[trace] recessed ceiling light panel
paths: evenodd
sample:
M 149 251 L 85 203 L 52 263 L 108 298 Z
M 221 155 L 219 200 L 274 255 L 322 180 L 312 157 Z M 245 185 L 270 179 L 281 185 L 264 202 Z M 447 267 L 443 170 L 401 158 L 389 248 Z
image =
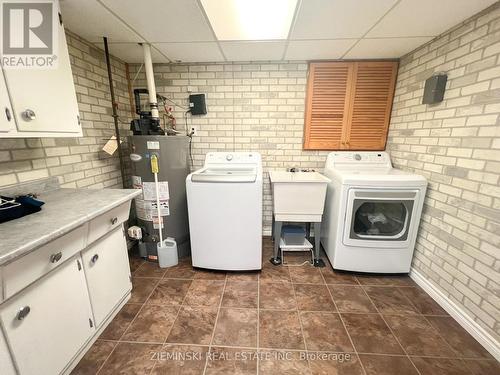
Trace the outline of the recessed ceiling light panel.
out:
M 295 10 L 297 4 L 297 0 L 200 0 L 203 6 L 216 35 L 219 40 L 268 40 L 287 39 Z

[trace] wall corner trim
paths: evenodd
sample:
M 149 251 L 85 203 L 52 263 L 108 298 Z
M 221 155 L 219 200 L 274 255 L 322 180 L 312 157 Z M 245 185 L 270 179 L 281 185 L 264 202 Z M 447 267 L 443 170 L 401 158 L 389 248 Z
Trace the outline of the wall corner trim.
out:
M 410 278 L 426 292 L 452 317 L 470 334 L 498 361 L 500 361 L 500 344 L 496 339 L 477 323 L 456 304 L 452 301 L 433 284 L 415 269 L 411 269 L 410 274 Z

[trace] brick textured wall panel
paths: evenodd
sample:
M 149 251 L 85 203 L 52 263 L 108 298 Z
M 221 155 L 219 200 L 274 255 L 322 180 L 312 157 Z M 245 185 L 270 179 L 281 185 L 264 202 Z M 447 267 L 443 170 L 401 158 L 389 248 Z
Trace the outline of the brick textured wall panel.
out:
M 66 33 L 83 132 L 83 137 L 73 138 L 58 138 L 0 139 L 0 186 L 29 181 L 51 176 L 58 176 L 62 187 L 87 188 L 121 187 L 119 164 L 116 152 L 112 157 L 101 151 L 102 147 L 114 133 L 114 125 L 111 113 L 111 103 L 106 65 L 103 51 L 98 49 L 71 32 Z M 115 90 L 115 96 L 118 103 L 118 115 L 127 123 L 131 115 L 125 64 L 117 59 L 111 59 Z M 120 125 L 124 135 L 128 134 L 129 125 L 125 123 Z
M 387 146 L 395 166 L 427 176 L 429 187 L 412 266 L 444 293 L 496 339 L 500 338 L 500 93 L 500 2 L 497 5 L 465 22 L 401 59 Z M 425 80 L 437 72 L 445 72 L 449 75 L 444 99 L 440 104 L 421 105 Z
M 174 109 L 178 130 L 185 132 L 186 128 L 184 114 L 188 101 L 189 90 L 193 93 L 205 93 L 208 112 L 206 116 L 188 116 L 188 128 L 192 125 L 197 127 L 197 135 L 193 139 L 192 149 L 194 162 L 193 169 L 201 168 L 206 153 L 213 151 L 257 151 L 262 155 L 264 171 L 263 223 L 265 232 L 270 233 L 272 206 L 270 186 L 267 171 L 297 166 L 322 171 L 328 152 L 302 150 L 304 119 L 304 108 L 308 65 L 304 62 L 256 62 L 252 63 L 189 64 L 155 64 L 154 68 L 157 91 L 178 104 L 167 103 Z M 134 88 L 145 87 L 145 78 L 143 69 L 138 65 L 130 65 L 131 77 L 137 76 L 133 84 Z

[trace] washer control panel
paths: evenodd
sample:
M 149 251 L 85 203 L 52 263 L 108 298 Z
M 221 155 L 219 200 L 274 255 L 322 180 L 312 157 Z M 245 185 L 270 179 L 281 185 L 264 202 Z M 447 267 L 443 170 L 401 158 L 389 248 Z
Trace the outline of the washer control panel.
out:
M 261 160 L 260 154 L 256 152 L 211 152 L 206 154 L 205 164 L 247 164 L 260 164 Z

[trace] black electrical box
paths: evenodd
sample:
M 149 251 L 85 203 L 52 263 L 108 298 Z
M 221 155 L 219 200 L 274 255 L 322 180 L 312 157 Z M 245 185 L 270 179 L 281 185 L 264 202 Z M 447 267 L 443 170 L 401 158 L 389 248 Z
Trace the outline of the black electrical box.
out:
M 205 94 L 191 94 L 193 95 L 189 95 L 189 106 L 191 115 L 203 115 L 207 114 L 206 104 L 205 99 Z
M 446 86 L 447 78 L 447 74 L 439 74 L 433 76 L 426 80 L 425 85 L 423 97 L 422 104 L 433 104 L 441 102 L 443 100 Z

